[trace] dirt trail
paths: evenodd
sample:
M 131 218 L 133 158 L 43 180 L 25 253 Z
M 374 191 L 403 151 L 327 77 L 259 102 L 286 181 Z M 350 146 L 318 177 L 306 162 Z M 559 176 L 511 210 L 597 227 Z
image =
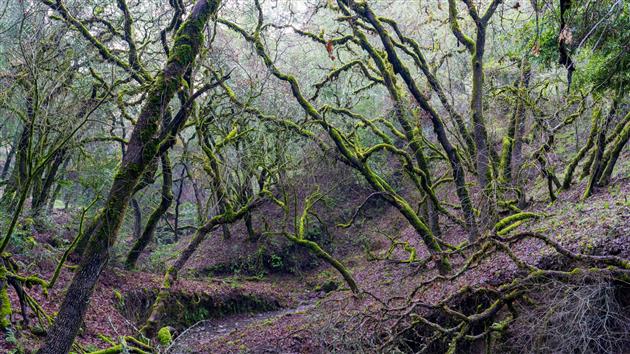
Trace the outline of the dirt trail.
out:
M 179 335 L 168 349 L 167 353 L 173 354 L 196 353 L 203 353 L 194 348 L 201 348 L 205 347 L 212 342 L 222 337 L 227 337 L 232 335 L 239 331 L 244 329 L 253 324 L 261 323 L 265 321 L 274 321 L 282 317 L 292 315 L 305 313 L 315 307 L 315 301 L 310 300 L 304 302 L 297 307 L 265 312 L 254 314 L 242 314 L 234 315 L 218 319 L 201 321 L 186 330 Z

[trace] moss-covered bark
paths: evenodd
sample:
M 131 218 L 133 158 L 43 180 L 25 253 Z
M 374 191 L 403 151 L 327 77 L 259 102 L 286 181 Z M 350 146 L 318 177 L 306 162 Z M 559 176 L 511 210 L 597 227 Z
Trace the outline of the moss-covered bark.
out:
M 32 133 L 31 124 L 26 124 L 24 125 L 17 141 L 17 151 L 14 166 L 3 192 L 2 198 L 0 200 L 0 205 L 4 207 L 11 205 L 16 195 L 21 189 L 27 179 L 28 149 L 30 137 Z
M 309 214 L 311 214 L 311 210 L 321 196 L 318 192 L 309 195 L 306 199 L 304 208 L 297 221 L 297 229 L 294 234 L 284 233 L 283 234 L 286 238 L 298 245 L 306 248 L 316 255 L 316 256 L 332 266 L 340 273 L 354 294 L 359 294 L 359 289 L 350 271 L 340 262 L 323 249 L 315 242 L 311 241 L 306 238 L 306 231 Z M 289 211 L 286 206 L 286 204 L 280 203 L 288 217 Z
M 166 306 L 166 300 L 170 293 L 171 289 L 178 279 L 179 271 L 183 268 L 200 244 L 205 238 L 207 234 L 224 224 L 229 224 L 241 219 L 246 213 L 251 211 L 255 207 L 259 205 L 259 199 L 252 199 L 246 205 L 234 212 L 227 212 L 216 216 L 207 221 L 204 225 L 198 228 L 186 248 L 182 251 L 177 259 L 167 270 L 163 278 L 162 284 L 156 298 L 151 307 L 150 315 L 140 330 L 146 337 L 155 337 L 160 323 L 160 319 L 164 311 L 164 306 Z
M 503 183 L 510 183 L 521 190 L 519 177 L 520 173 L 520 167 L 522 163 L 522 153 L 523 137 L 525 129 L 525 120 L 526 116 L 525 103 L 531 75 L 531 65 L 526 57 L 521 60 L 520 76 L 516 88 L 517 95 L 514 108 L 510 122 L 507 136 L 510 140 L 510 145 L 505 145 L 506 140 L 504 139 L 504 143 L 500 161 L 499 176 Z
M 596 150 L 593 153 L 593 159 L 590 168 L 590 173 L 588 182 L 582 197 L 584 199 L 589 197 L 592 193 L 595 186 L 597 186 L 599 180 L 605 167 L 604 154 L 606 147 L 606 136 L 608 129 L 610 123 L 617 111 L 619 100 L 619 96 L 614 101 L 607 116 L 604 118 L 597 136 Z
M 305 239 L 294 237 L 290 235 L 286 235 L 287 238 L 293 242 L 308 249 L 312 252 L 317 256 L 336 269 L 342 276 L 352 292 L 355 294 L 359 294 L 359 289 L 350 271 L 339 261 L 333 257 L 327 252 L 324 250 L 315 242 Z
M 502 148 L 499 163 L 499 172 L 500 170 L 499 181 L 503 184 L 508 183 L 512 178 L 511 172 L 512 154 L 514 139 L 508 135 L 505 135 L 502 141 Z
M 40 354 L 55 354 L 68 352 L 81 324 L 97 281 L 109 258 L 110 249 L 114 244 L 128 204 L 135 187 L 146 167 L 157 154 L 161 141 L 157 138 L 159 124 L 179 86 L 185 72 L 190 69 L 202 43 L 203 29 L 211 14 L 217 10 L 219 1 L 207 0 L 199 0 L 194 6 L 188 19 L 175 35 L 173 50 L 164 68 L 152 83 L 129 141 L 125 157 L 115 177 L 104 207 L 95 220 L 95 227 L 81 261 L 64 299 L 54 323 L 48 333 L 45 344 L 39 350 Z M 51 8 L 58 9 L 58 4 L 51 4 Z
M 62 149 L 56 152 L 52 162 L 46 173 L 40 188 L 38 192 L 33 197 L 31 201 L 31 213 L 35 216 L 37 216 L 45 205 L 51 193 L 51 188 L 56 178 L 60 168 L 66 158 L 67 151 L 66 149 Z
M 451 143 L 446 134 L 445 125 L 435 110 L 424 96 L 419 88 L 417 83 L 413 78 L 409 70 L 399 57 L 397 53 L 391 37 L 384 27 L 378 17 L 366 3 L 360 2 L 338 0 L 340 8 L 344 9 L 345 6 L 349 6 L 357 13 L 368 21 L 375 29 L 378 34 L 387 54 L 388 63 L 391 64 L 392 71 L 401 76 L 407 87 L 416 101 L 431 119 L 435 133 L 448 158 L 456 187 L 456 191 L 460 201 L 470 236 L 471 239 L 475 239 L 478 235 L 477 224 L 468 191 L 465 182 L 465 173 L 458 153 Z M 362 32 L 354 31 L 361 38 Z M 344 10 L 346 15 L 350 14 L 348 10 Z M 363 40 L 364 47 L 368 47 Z
M 365 35 L 355 26 L 353 28 L 358 39 L 361 45 L 369 54 L 376 64 L 383 79 L 383 83 L 387 89 L 391 98 L 394 103 L 394 116 L 402 128 L 406 142 L 409 146 L 420 170 L 420 174 L 419 179 L 421 187 L 421 191 L 430 196 L 427 199 L 427 219 L 434 236 L 439 237 L 440 235 L 438 207 L 439 209 L 439 203 L 432 188 L 432 183 L 431 172 L 427 160 L 424 155 L 423 151 L 424 147 L 420 144 L 422 131 L 418 129 L 413 129 L 411 122 L 411 114 L 403 99 L 403 94 L 397 85 L 395 75 L 392 69 L 370 43 Z
M 627 143 L 630 137 L 630 112 L 624 118 L 625 125 L 612 144 L 610 148 L 606 153 L 603 160 L 607 163 L 603 171 L 599 180 L 599 185 L 604 186 L 610 183 L 611 176 L 620 154 L 623 148 Z
M 468 8 L 468 12 L 474 23 L 476 30 L 476 35 L 474 39 L 464 34 L 459 24 L 456 0 L 449 0 L 449 21 L 451 30 L 458 41 L 463 44 L 471 55 L 472 81 L 472 89 L 470 102 L 472 117 L 472 129 L 476 147 L 476 169 L 478 182 L 484 194 L 483 209 L 481 217 L 487 221 L 493 220 L 495 211 L 495 199 L 490 187 L 494 167 L 490 157 L 496 155 L 489 141 L 484 117 L 483 102 L 484 95 L 483 90 L 484 74 L 483 63 L 485 51 L 486 31 L 489 21 L 502 0 L 494 0 L 489 4 L 484 13 L 479 13 L 477 6 L 471 1 L 463 1 Z
M 0 265 L 0 329 L 4 330 L 9 328 L 11 324 L 10 319 L 12 313 L 12 309 L 10 299 L 8 295 L 8 289 L 7 270 L 4 265 Z
M 578 151 L 576 155 L 567 166 L 565 169 L 563 178 L 562 187 L 565 190 L 570 189 L 571 183 L 575 169 L 579 163 L 584 157 L 588 151 L 592 148 L 598 129 L 598 125 L 601 118 L 601 108 L 599 107 L 593 111 L 591 122 L 591 125 L 589 135 L 586 142 L 582 148 Z
M 130 251 L 126 259 L 125 264 L 128 269 L 133 269 L 136 265 L 137 260 L 143 251 L 149 244 L 153 238 L 159 221 L 169 208 L 173 200 L 172 185 L 173 181 L 171 164 L 167 151 L 161 155 L 162 177 L 161 200 L 159 205 L 151 214 L 140 236 L 135 242 Z

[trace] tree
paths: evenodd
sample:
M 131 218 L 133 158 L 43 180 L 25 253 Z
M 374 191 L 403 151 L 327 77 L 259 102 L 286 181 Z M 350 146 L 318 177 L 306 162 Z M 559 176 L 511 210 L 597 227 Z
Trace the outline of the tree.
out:
M 204 28 L 210 16 L 215 13 L 219 2 L 200 0 L 195 5 L 188 18 L 177 32 L 169 58 L 163 70 L 156 77 L 152 84 L 128 144 L 126 156 L 117 173 L 104 207 L 99 214 L 92 222 L 95 225 L 78 269 L 65 297 L 53 326 L 48 333 L 45 345 L 40 349 L 39 353 L 59 353 L 68 351 L 78 331 L 96 283 L 108 260 L 111 246 L 115 240 L 126 209 L 136 184 L 149 163 L 160 151 L 161 144 L 178 131 L 184 122 L 174 120 L 160 134 L 158 128 L 171 100 L 181 85 L 181 80 L 194 61 L 199 51 Z M 45 3 L 60 13 L 69 23 L 74 21 L 60 1 Z

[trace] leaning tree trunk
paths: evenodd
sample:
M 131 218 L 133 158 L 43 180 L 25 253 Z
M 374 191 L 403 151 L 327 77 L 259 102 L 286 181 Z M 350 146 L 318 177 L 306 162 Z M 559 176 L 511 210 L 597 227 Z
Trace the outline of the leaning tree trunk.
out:
M 162 174 L 163 181 L 162 184 L 161 201 L 159 205 L 150 216 L 140 237 L 135 242 L 127 257 L 125 264 L 128 269 L 133 269 L 136 265 L 137 260 L 143 251 L 153 239 L 157 225 L 159 221 L 169 208 L 173 201 L 172 184 L 172 171 L 167 151 L 161 156 Z
M 96 226 L 74 277 L 69 287 L 54 323 L 48 333 L 45 343 L 39 350 L 39 354 L 56 354 L 69 352 L 87 309 L 97 281 L 109 258 L 110 250 L 115 241 L 128 204 L 137 182 L 151 160 L 158 154 L 160 141 L 157 137 L 159 123 L 171 100 L 180 86 L 183 75 L 191 66 L 198 53 L 202 41 L 203 31 L 210 14 L 216 12 L 219 0 L 198 0 L 187 20 L 183 23 L 175 38 L 171 54 L 163 70 L 152 83 L 128 144 L 127 153 L 116 175 L 104 207 L 93 222 Z M 58 2 L 50 5 L 67 15 L 67 10 Z
M 133 210 L 134 219 L 133 230 L 133 234 L 134 240 L 136 240 L 140 238 L 142 234 L 142 210 L 136 198 L 132 198 L 131 202 L 130 203 Z
M 402 78 L 413 97 L 423 110 L 427 113 L 431 120 L 436 135 L 439 142 L 445 151 L 450 163 L 457 194 L 461 204 L 470 238 L 472 241 L 478 237 L 478 230 L 472 205 L 466 185 L 465 180 L 465 175 L 459 155 L 447 137 L 445 127 L 443 122 L 420 90 L 410 71 L 400 59 L 395 49 L 395 46 L 389 34 L 378 17 L 366 3 L 346 0 L 339 0 L 340 4 L 351 6 L 353 10 L 372 24 L 379 36 L 387 54 L 387 58 L 391 64 L 394 73 L 399 74 Z M 368 47 L 365 43 L 363 47 Z
M 175 197 L 174 218 L 173 230 L 174 236 L 174 241 L 176 244 L 179 240 L 179 231 L 180 211 L 181 201 L 183 193 L 184 185 L 185 172 L 186 172 L 185 168 L 182 166 L 179 179 L 179 184 L 176 199 Z
M 34 195 L 31 204 L 31 212 L 34 216 L 38 216 L 41 211 L 46 204 L 46 202 L 50 194 L 52 186 L 61 167 L 65 159 L 67 151 L 66 149 L 62 149 L 57 151 L 50 167 L 49 168 L 47 173 L 40 188 L 39 187 L 38 195 Z
M 625 124 L 623 129 L 619 135 L 618 135 L 609 151 L 606 154 L 603 160 L 606 164 L 604 169 L 598 182 L 600 186 L 604 186 L 609 184 L 615 166 L 619 156 L 623 148 L 628 141 L 630 137 L 630 121 L 628 118 L 630 114 L 629 112 L 624 118 Z
M 28 158 L 27 154 L 30 134 L 31 134 L 31 124 L 27 124 L 23 127 L 17 142 L 17 149 L 14 166 L 8 181 L 3 192 L 2 198 L 0 200 L 0 205 L 6 206 L 10 205 L 13 200 L 15 194 L 20 190 L 21 186 L 27 178 L 27 168 Z
M 564 173 L 562 185 L 562 189 L 567 190 L 570 188 L 573 176 L 575 169 L 579 163 L 584 157 L 588 151 L 592 148 L 597 134 L 598 126 L 601 116 L 601 108 L 599 107 L 593 111 L 592 115 L 590 132 L 586 142 L 584 146 L 578 151 L 576 155 L 567 166 Z
M 0 174 L 0 180 L 4 180 L 8 174 L 11 163 L 16 152 L 17 139 L 16 138 L 13 144 L 12 144 L 2 169 L 2 171 Z
M 594 152 L 594 157 L 591 166 L 590 175 L 589 180 L 583 195 L 584 199 L 589 197 L 592 193 L 594 188 L 597 184 L 604 169 L 603 157 L 606 146 L 606 135 L 610 122 L 616 113 L 617 107 L 617 100 L 615 100 L 608 115 L 606 117 L 599 132 L 597 140 L 596 149 Z
M 158 326 L 166 305 L 166 301 L 170 293 L 171 289 L 176 283 L 178 279 L 179 272 L 186 264 L 203 240 L 205 239 L 206 235 L 214 230 L 220 225 L 232 223 L 240 219 L 253 208 L 260 204 L 260 200 L 254 199 L 252 201 L 236 211 L 232 212 L 228 212 L 215 216 L 202 226 L 198 228 L 188 245 L 180 254 L 176 261 L 168 268 L 164 276 L 162 284 L 157 296 L 151 307 L 151 311 L 144 325 L 140 330 L 142 334 L 150 338 L 154 337 L 157 332 Z

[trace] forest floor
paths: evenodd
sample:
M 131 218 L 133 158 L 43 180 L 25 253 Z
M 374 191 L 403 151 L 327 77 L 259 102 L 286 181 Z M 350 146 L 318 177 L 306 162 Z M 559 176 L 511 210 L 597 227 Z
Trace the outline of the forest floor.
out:
M 327 353 L 326 347 L 336 341 L 344 341 L 346 348 L 351 348 L 354 338 L 341 336 L 335 329 L 341 323 L 355 317 L 357 327 L 372 325 L 365 313 L 375 313 L 379 303 L 373 297 L 383 300 L 408 296 L 419 283 L 435 275 L 431 272 L 418 273 L 414 267 L 400 262 L 367 261 L 363 254 L 346 259 L 360 287 L 372 295 L 356 298 L 348 291 L 337 291 L 320 295 L 315 299 L 294 309 L 270 312 L 248 317 L 225 318 L 219 321 L 205 323 L 191 331 L 183 333 L 175 342 L 172 353 L 236 353 L 243 352 L 266 353 Z M 618 180 L 608 191 L 601 191 L 583 203 L 577 202 L 581 189 L 577 188 L 562 194 L 555 203 L 534 205 L 531 210 L 548 216 L 521 229 L 543 233 L 574 251 L 595 254 L 607 254 L 630 258 L 630 180 Z M 465 285 L 473 286 L 483 284 L 495 285 L 506 281 L 517 269 L 505 254 L 485 261 L 453 282 L 437 283 L 415 297 L 430 302 L 436 302 Z M 547 267 L 562 260 L 540 241 L 529 239 L 519 243 L 514 249 L 516 255 L 528 263 Z M 446 230 L 446 241 L 453 242 L 462 241 L 465 236 Z M 413 241 L 414 231 L 406 227 L 401 234 L 401 240 Z M 424 256 L 419 246 L 420 259 Z
M 409 256 L 398 249 L 388 261 L 370 261 L 359 247 L 346 251 L 343 261 L 351 270 L 360 288 L 371 295 L 355 297 L 343 285 L 334 271 L 323 265 L 296 275 L 275 275 L 263 277 L 229 276 L 206 276 L 179 281 L 172 291 L 177 297 L 172 314 L 176 326 L 174 343 L 166 351 L 173 353 L 318 353 L 337 342 L 344 342 L 345 348 L 352 348 L 354 338 L 342 336 L 339 325 L 355 318 L 357 333 L 373 324 L 365 314 L 375 314 L 380 307 L 379 302 L 398 297 L 405 300 L 420 282 L 435 275 L 433 270 L 420 272 L 416 267 L 400 261 Z M 536 203 L 528 210 L 544 214 L 543 218 L 525 225 L 520 229 L 540 232 L 575 251 L 597 254 L 605 253 L 630 258 L 630 179 L 619 178 L 606 190 L 600 190 L 584 202 L 580 202 L 581 185 L 561 194 L 556 203 Z M 85 350 L 108 347 L 101 334 L 115 341 L 121 336 L 137 334 L 137 321 L 147 314 L 149 301 L 159 288 L 162 274 L 123 270 L 113 265 L 102 276 L 92 299 L 78 342 Z M 483 261 L 453 282 L 438 282 L 416 295 L 416 300 L 437 301 L 466 285 L 497 284 L 509 279 L 516 268 L 506 255 Z M 34 234 L 34 238 L 19 247 L 30 247 L 29 258 L 17 256 L 22 271 L 36 273 L 48 280 L 51 276 L 60 250 L 55 232 L 68 239 L 72 236 L 61 228 L 55 231 Z M 389 229 L 398 240 L 417 247 L 418 259 L 426 256 L 413 231 L 394 210 L 386 209 L 379 217 L 383 222 L 378 231 L 371 229 L 374 234 Z M 551 263 L 559 261 L 542 242 L 529 239 L 517 244 L 513 251 L 518 257 L 532 264 Z M 63 298 L 63 291 L 72 278 L 70 266 L 63 269 L 57 285 L 45 296 L 37 289 L 28 290 L 48 314 L 54 314 Z M 0 350 L 15 348 L 17 342 L 25 350 L 36 349 L 43 337 L 24 331 L 15 331 L 17 338 L 9 336 L 0 341 Z M 203 250 L 221 242 L 213 239 L 206 241 L 189 268 L 200 267 L 209 256 Z M 444 240 L 451 243 L 463 241 L 465 236 L 458 227 L 444 227 Z M 375 245 L 374 253 L 382 255 L 389 245 L 385 237 Z M 61 226 L 69 222 L 60 212 L 55 219 Z M 18 306 L 14 305 L 14 319 L 22 319 Z M 28 316 L 29 323 L 37 323 L 37 318 L 31 312 Z M 13 304 L 18 304 L 16 295 L 11 289 L 10 296 Z M 463 259 L 452 259 L 454 266 L 460 265 Z M 242 306 L 244 298 L 251 303 Z

